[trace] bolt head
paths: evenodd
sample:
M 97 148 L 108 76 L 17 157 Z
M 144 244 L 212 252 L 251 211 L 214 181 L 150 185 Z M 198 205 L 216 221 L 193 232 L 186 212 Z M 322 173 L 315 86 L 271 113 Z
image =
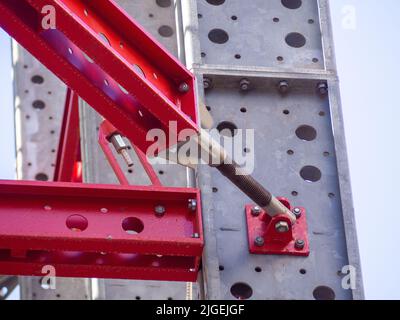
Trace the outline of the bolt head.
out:
M 179 87 L 179 92 L 183 93 L 187 93 L 188 92 L 190 88 L 188 84 L 186 83 L 181 83 Z
M 200 235 L 198 233 L 194 233 L 192 236 L 192 238 L 200 238 Z
M 326 95 L 328 92 L 328 87 L 326 83 L 319 83 L 317 86 L 318 93 L 321 95 Z
M 211 79 L 207 78 L 205 78 L 204 77 L 203 82 L 204 89 L 209 89 L 211 86 Z
M 301 214 L 301 209 L 296 207 L 296 208 L 293 209 L 293 212 L 297 219 L 300 218 Z
M 262 247 L 264 245 L 265 241 L 263 237 L 259 236 L 257 236 L 254 241 L 254 244 L 259 247 Z
M 189 199 L 188 202 L 188 208 L 189 210 L 194 212 L 195 210 L 196 212 L 197 206 L 197 200 L 195 199 Z
M 281 94 L 284 94 L 288 92 L 289 88 L 289 84 L 288 82 L 284 80 L 285 81 L 280 81 L 278 85 L 278 89 Z
M 304 249 L 305 245 L 305 241 L 301 239 L 297 239 L 295 242 L 295 248 L 300 250 L 303 249 Z
M 248 91 L 250 87 L 250 81 L 247 79 L 242 79 L 240 82 L 240 89 L 243 91 Z
M 288 232 L 290 229 L 289 224 L 285 221 L 280 221 L 275 224 L 275 228 L 277 232 L 282 233 Z
M 262 211 L 262 209 L 258 206 L 254 206 L 253 208 L 252 206 L 251 212 L 252 216 L 255 216 L 256 217 L 260 215 Z
M 162 216 L 164 215 L 166 211 L 165 207 L 161 205 L 157 205 L 154 210 L 157 216 Z

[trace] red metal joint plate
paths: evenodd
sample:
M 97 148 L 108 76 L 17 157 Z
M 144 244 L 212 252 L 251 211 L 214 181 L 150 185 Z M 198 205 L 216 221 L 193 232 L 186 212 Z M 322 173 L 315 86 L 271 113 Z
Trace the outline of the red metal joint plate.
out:
M 292 225 L 287 217 L 278 215 L 272 218 L 267 215 L 262 209 L 260 214 L 253 214 L 252 211 L 254 204 L 247 204 L 245 210 L 247 225 L 249 249 L 250 253 L 255 254 L 293 255 L 296 256 L 308 256 L 310 252 L 306 216 L 306 210 L 301 207 L 295 207 L 300 210 L 296 222 Z M 290 228 L 288 232 L 280 233 L 275 229 L 275 224 L 281 221 L 287 222 Z M 290 205 L 286 199 L 279 199 L 290 208 Z M 301 246 L 295 242 L 300 241 Z
M 38 275 L 39 267 L 47 263 L 63 270 L 60 276 L 79 276 L 174 280 L 188 281 L 195 278 L 203 248 L 203 236 L 200 205 L 194 211 L 188 207 L 188 200 L 193 199 L 200 203 L 199 191 L 195 189 L 154 187 L 112 186 L 63 183 L 31 182 L 2 181 L 0 185 L 0 273 Z M 143 273 L 144 269 L 148 270 L 149 274 Z

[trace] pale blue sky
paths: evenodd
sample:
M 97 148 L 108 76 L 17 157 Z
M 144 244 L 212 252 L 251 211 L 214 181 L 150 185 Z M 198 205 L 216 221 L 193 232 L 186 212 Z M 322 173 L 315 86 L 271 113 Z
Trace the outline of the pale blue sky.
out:
M 355 208 L 366 297 L 370 299 L 400 299 L 400 255 L 398 254 L 400 243 L 397 218 L 399 209 L 396 200 L 400 190 L 398 186 L 400 179 L 400 154 L 399 150 L 400 130 L 398 123 L 400 116 L 399 94 L 397 86 L 400 73 L 400 44 L 398 33 L 400 26 L 398 15 L 400 8 L 400 0 L 331 0 L 331 7 L 335 37 L 337 61 L 341 83 L 342 99 Z M 0 29 L 0 126 L 2 130 L 0 137 L 0 178 L 14 178 L 15 160 L 13 126 L 11 62 L 9 39 Z M 343 29 L 343 7 L 350 5 L 355 7 L 357 20 L 355 30 Z

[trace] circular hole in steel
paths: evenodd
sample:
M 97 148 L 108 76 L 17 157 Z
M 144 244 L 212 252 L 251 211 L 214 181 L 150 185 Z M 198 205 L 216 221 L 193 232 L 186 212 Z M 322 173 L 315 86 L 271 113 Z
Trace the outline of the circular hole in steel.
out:
M 242 282 L 238 282 L 238 283 L 233 284 L 230 290 L 231 294 L 237 299 L 240 300 L 244 300 L 248 299 L 253 295 L 253 291 L 251 287 L 246 283 Z
M 240 110 L 242 113 L 246 113 L 247 111 L 248 110 L 244 107 L 240 108 Z
M 214 29 L 209 32 L 208 37 L 213 43 L 222 44 L 226 43 L 229 39 L 229 36 L 227 32 L 221 29 Z
M 296 130 L 296 136 L 300 139 L 306 141 L 310 141 L 315 140 L 317 136 L 317 132 L 316 129 L 311 126 L 307 125 L 300 125 Z
M 43 173 L 38 173 L 37 175 L 36 173 L 35 180 L 40 181 L 48 181 L 49 179 L 47 174 Z
M 218 192 L 218 188 L 214 187 L 212 189 L 213 193 L 217 193 Z
M 274 17 L 273 20 L 273 22 L 277 22 L 276 23 L 280 21 L 281 20 L 277 17 Z
M 211 107 L 210 106 L 206 106 L 206 109 L 209 111 L 211 111 Z
M 314 63 L 318 63 L 319 61 L 319 59 L 317 58 L 313 58 L 312 61 Z
M 281 63 L 284 59 L 282 56 L 279 56 L 276 58 L 278 62 L 279 60 Z
M 317 167 L 313 166 L 304 166 L 300 171 L 300 176 L 307 182 L 316 182 L 320 180 L 322 176 L 322 174 L 320 170 Z
M 317 286 L 313 291 L 313 296 L 315 299 L 316 300 L 334 300 L 335 298 L 335 292 L 330 287 L 326 286 Z
M 329 193 L 328 196 L 330 198 L 334 198 L 335 196 L 335 194 L 333 193 Z
M 1 298 L 5 298 L 7 295 L 9 291 L 7 287 L 1 287 L 0 290 L 0 296 Z
M 281 0 L 282 5 L 287 8 L 290 9 L 296 9 L 300 8 L 302 4 L 302 0 Z
M 66 226 L 72 231 L 77 232 L 81 232 L 87 229 L 88 225 L 88 220 L 84 217 L 81 215 L 72 215 L 68 217 L 66 221 Z
M 262 272 L 262 268 L 258 266 L 257 267 L 256 266 L 254 270 L 256 270 L 254 271 L 258 273 Z
M 228 137 L 232 137 L 236 135 L 238 127 L 233 123 L 228 121 L 223 121 L 217 125 L 217 129 L 221 135 Z
M 226 0 L 206 0 L 207 2 L 208 3 L 212 5 L 219 6 L 217 5 L 222 5 L 225 1 Z
M 124 87 L 119 84 L 118 85 L 118 86 L 123 93 L 125 94 L 129 94 L 129 93 Z
M 290 114 L 290 111 L 286 109 L 284 111 L 283 109 L 283 114 L 287 115 Z
M 320 111 L 319 114 L 319 116 L 323 117 L 324 115 L 325 117 L 325 112 L 324 111 Z
M 293 191 L 291 192 L 292 196 L 298 196 L 298 192 L 297 191 Z
M 122 225 L 123 230 L 129 234 L 136 234 L 140 233 L 144 230 L 144 226 L 143 222 L 139 219 L 135 217 L 128 217 L 123 220 Z
M 309 19 L 308 22 L 310 24 L 314 24 L 315 20 L 314 22 L 314 19 Z
M 156 2 L 159 7 L 166 8 L 171 6 L 171 0 L 156 0 Z
M 300 274 L 304 274 L 302 275 L 306 274 L 307 271 L 305 270 L 307 269 L 303 269 L 303 268 L 299 270 Z
M 87 54 L 83 52 L 83 55 L 86 60 L 91 63 L 94 63 L 94 60 L 90 58 Z
M 239 54 L 235 54 L 235 59 L 241 59 L 241 55 Z
M 37 84 L 42 84 L 44 82 L 44 78 L 42 76 L 38 75 L 34 75 L 31 79 L 31 82 Z
M 45 101 L 39 100 L 35 100 L 32 104 L 32 105 L 34 109 L 38 109 L 41 110 L 45 108 L 46 106 L 44 102 Z
M 288 45 L 295 48 L 299 48 L 303 47 L 306 43 L 306 38 L 301 34 L 297 32 L 291 32 L 293 33 L 289 33 L 286 37 L 285 40 Z
M 234 21 L 238 20 L 238 17 L 236 15 L 232 15 L 234 16 L 231 16 L 231 19 Z
M 165 25 L 161 26 L 158 30 L 159 34 L 163 37 L 171 37 L 174 33 L 173 29 L 170 26 Z
M 291 150 L 287 150 L 287 154 L 289 155 L 293 155 L 294 153 L 294 151 L 290 149 Z
M 224 271 L 225 267 L 222 265 L 219 266 L 219 271 Z
M 323 155 L 326 157 L 329 157 L 330 156 L 330 152 L 326 151 L 324 153 L 323 151 Z
M 106 36 L 105 34 L 101 33 L 99 33 L 99 36 L 104 43 L 110 46 L 111 46 L 111 44 L 109 40 Z
M 143 70 L 138 65 L 134 64 L 133 67 L 136 72 L 143 77 L 146 78 L 146 76 Z

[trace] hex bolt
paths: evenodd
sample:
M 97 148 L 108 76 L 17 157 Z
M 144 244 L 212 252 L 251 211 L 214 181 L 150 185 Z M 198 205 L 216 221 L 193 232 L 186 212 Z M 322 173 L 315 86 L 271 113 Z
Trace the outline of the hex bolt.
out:
M 323 82 L 319 82 L 321 83 L 318 83 L 317 88 L 317 92 L 320 94 L 318 95 L 325 96 L 328 92 L 328 87 L 327 83 Z
M 179 92 L 183 93 L 187 93 L 190 89 L 190 86 L 186 83 L 184 82 L 180 84 L 179 88 Z
M 254 241 L 254 244 L 259 247 L 262 247 L 264 245 L 265 241 L 263 237 L 259 236 L 257 236 Z
M 260 215 L 262 211 L 262 210 L 259 206 L 255 206 L 251 208 L 251 212 L 252 216 L 256 217 Z
M 164 206 L 160 205 L 156 205 L 154 210 L 157 216 L 161 217 L 165 214 L 166 210 Z
M 188 202 L 188 209 L 193 212 L 195 212 L 197 208 L 197 200 L 195 199 L 189 199 Z
M 293 213 L 294 213 L 297 219 L 299 219 L 301 216 L 301 209 L 296 207 L 296 208 L 293 209 Z
M 284 80 L 283 80 L 278 83 L 278 89 L 281 94 L 286 94 L 289 90 L 289 85 L 288 81 Z
M 210 78 L 206 77 L 204 77 L 203 82 L 204 89 L 210 89 L 212 84 L 212 80 Z
M 117 153 L 121 155 L 128 166 L 128 167 L 132 167 L 134 164 L 132 159 L 127 151 L 129 147 L 125 142 L 123 138 L 120 134 L 114 134 L 110 139 L 110 141 L 114 147 L 117 152 Z
M 242 91 L 248 91 L 250 88 L 250 81 L 247 79 L 245 78 L 241 80 L 239 84 L 241 92 Z
M 200 235 L 198 233 L 194 233 L 192 236 L 192 238 L 200 238 Z
M 282 233 L 288 232 L 290 230 L 289 225 L 286 221 L 280 221 L 275 224 L 275 228 L 277 232 Z
M 301 239 L 297 239 L 295 242 L 295 248 L 300 250 L 304 249 L 305 245 L 305 241 Z

